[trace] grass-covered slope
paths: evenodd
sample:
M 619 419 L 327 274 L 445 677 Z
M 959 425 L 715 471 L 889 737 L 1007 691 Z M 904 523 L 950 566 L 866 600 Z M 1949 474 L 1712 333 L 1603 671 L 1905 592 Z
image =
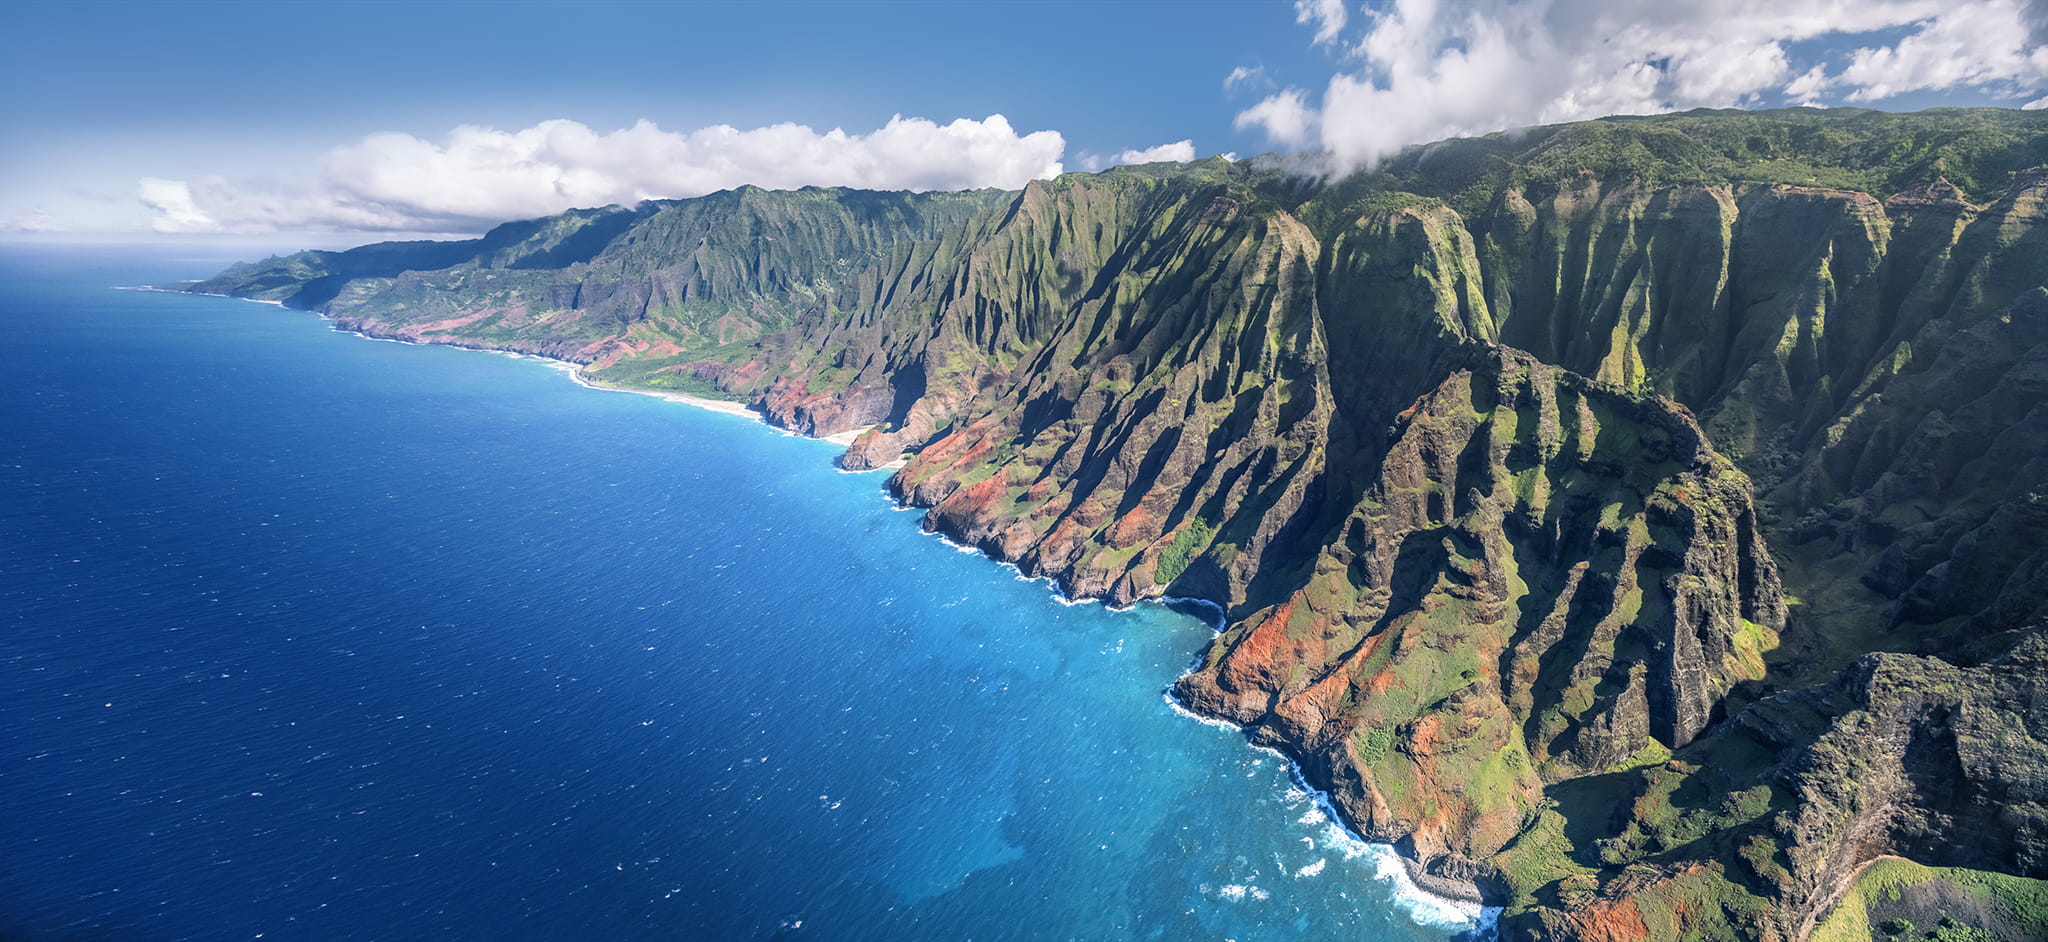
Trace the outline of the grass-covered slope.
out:
M 1517 841 L 1545 816 L 1544 784 L 1658 763 L 1710 726 L 1714 708 L 1736 684 L 1760 679 L 1785 617 L 1775 566 L 1764 552 L 1746 476 L 1713 451 L 1683 408 L 1591 381 L 1504 348 L 1474 348 L 1464 365 L 1402 415 L 1379 478 L 1346 520 L 1341 538 L 1323 548 L 1308 583 L 1279 604 L 1248 615 L 1213 645 L 1208 663 L 1178 684 L 1183 702 L 1242 723 L 1335 781 L 1334 801 L 1373 838 L 1404 841 L 1440 875 L 1474 879 L 1511 896 L 1531 894 L 1572 866 Z
M 1505 933 L 1520 938 L 1798 938 L 1813 933 L 2048 932 L 2025 879 L 2048 877 L 2048 772 L 2039 709 L 2048 577 L 2048 113 L 1949 110 L 1914 114 L 1794 110 L 1609 119 L 1427 145 L 1341 182 L 1300 177 L 1278 159 L 1128 167 L 1037 182 L 1017 193 L 911 194 L 750 189 L 505 225 L 474 242 L 389 244 L 240 265 L 197 289 L 309 306 L 367 333 L 558 355 L 607 383 L 747 400 L 780 424 L 816 435 L 867 428 L 843 461 L 872 468 L 909 456 L 889 486 L 937 528 L 1086 597 L 1201 596 L 1224 605 L 1229 625 L 1176 695 L 1291 753 L 1359 830 L 1402 847 L 1424 879 L 1506 904 Z M 1888 855 L 1953 869 L 1890 898 Z

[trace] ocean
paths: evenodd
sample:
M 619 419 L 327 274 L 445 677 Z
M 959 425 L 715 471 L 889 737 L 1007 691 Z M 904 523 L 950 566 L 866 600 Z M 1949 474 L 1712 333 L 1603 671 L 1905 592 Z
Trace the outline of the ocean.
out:
M 277 306 L 117 287 L 206 277 L 237 258 L 220 248 L 4 247 L 0 264 L 0 651 L 0 937 L 12 939 L 1284 939 L 1441 940 L 1472 926 L 1467 915 L 1403 890 L 1388 852 L 1345 835 L 1276 755 L 1249 747 L 1241 733 L 1178 713 L 1162 694 L 1212 634 L 1199 610 L 1064 604 L 1043 584 L 928 535 L 882 491 L 884 475 L 835 471 L 835 446 L 656 398 L 582 388 L 545 360 L 364 340 Z

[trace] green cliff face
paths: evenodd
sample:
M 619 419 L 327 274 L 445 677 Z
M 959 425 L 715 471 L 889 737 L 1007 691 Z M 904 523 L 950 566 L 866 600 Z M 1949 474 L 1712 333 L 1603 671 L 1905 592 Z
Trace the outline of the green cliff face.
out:
M 936 529 L 1082 595 L 1114 601 L 1192 594 L 1223 604 L 1228 625 L 1175 695 L 1291 754 L 1361 833 L 1400 845 L 1424 880 L 1506 904 L 1506 933 L 1527 938 L 1796 938 L 1941 900 L 2005 879 L 1968 918 L 1997 932 L 2042 925 L 2025 878 L 2048 878 L 2039 655 L 2048 635 L 2048 115 L 1973 110 L 1904 115 L 1796 111 L 1613 119 L 1434 144 L 1343 182 L 1301 180 L 1272 160 L 1139 166 L 1033 183 L 1020 193 L 734 192 L 508 224 L 473 242 L 389 244 L 240 265 L 197 289 L 286 301 L 372 334 L 534 352 L 573 360 L 600 382 L 741 400 L 808 435 L 864 430 L 842 461 L 852 469 L 903 463 L 888 484 Z M 1896 907 L 1897 866 L 1862 867 L 1887 854 L 1948 868 Z
M 1761 679 L 1785 618 L 1776 568 L 1763 549 L 1747 477 L 1714 451 L 1682 407 L 1586 379 L 1507 348 L 1473 346 L 1460 368 L 1400 416 L 1379 477 L 1344 522 L 1341 537 L 1322 549 L 1307 583 L 1284 601 L 1243 618 L 1217 641 L 1206 664 L 1177 687 L 1184 702 L 1241 723 L 1334 780 L 1333 799 L 1370 837 L 1406 841 L 1432 874 L 1481 882 L 1515 896 L 1541 889 L 1525 868 L 1551 866 L 1514 844 L 1544 814 L 1545 785 L 1661 760 L 1699 736 L 1735 684 Z

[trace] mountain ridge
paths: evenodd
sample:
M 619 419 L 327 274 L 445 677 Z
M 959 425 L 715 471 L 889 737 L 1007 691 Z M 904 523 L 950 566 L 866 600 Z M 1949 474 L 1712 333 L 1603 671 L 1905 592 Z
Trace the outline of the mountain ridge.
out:
M 2048 437 L 2028 434 L 2048 413 L 2048 117 L 1988 110 L 1896 114 L 1794 110 L 1610 119 L 1417 147 L 1370 174 L 1316 184 L 1257 161 L 1148 165 L 958 195 L 744 190 L 504 225 L 468 244 L 390 244 L 241 265 L 191 289 L 286 302 L 363 332 L 568 358 L 602 383 L 746 400 L 776 423 L 814 436 L 865 429 L 842 461 L 857 469 L 908 459 L 887 485 L 934 528 L 1082 596 L 1122 603 L 1171 592 L 1218 601 L 1228 625 L 1176 696 L 1290 754 L 1362 834 L 1395 843 L 1428 880 L 1470 887 L 1507 906 L 1502 931 L 1516 938 L 1594 937 L 1589 911 L 1630 937 L 1806 938 L 1867 859 L 1905 848 L 1932 863 L 2048 878 L 2048 792 L 2039 779 L 1930 773 L 1970 749 L 2032 756 L 2037 709 L 2011 670 L 2043 635 Z M 1930 741 L 1880 778 L 1906 786 L 1828 791 L 1818 777 L 1843 742 Z M 1838 693 L 1887 670 L 1941 677 L 1949 700 Z M 1930 835 L 1944 820 L 2006 827 L 2002 859 Z M 1928 796 L 1945 779 L 2000 798 L 1956 807 Z M 1997 720 L 2020 730 L 2002 747 L 1956 733 Z M 1993 701 L 1976 726 L 1935 718 Z

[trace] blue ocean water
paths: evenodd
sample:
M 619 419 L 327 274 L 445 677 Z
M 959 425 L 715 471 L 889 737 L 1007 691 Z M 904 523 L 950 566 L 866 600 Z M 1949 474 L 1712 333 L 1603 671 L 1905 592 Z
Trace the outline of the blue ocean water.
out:
M 1274 756 L 1174 711 L 1161 695 L 1210 634 L 1202 620 L 1152 605 L 1121 613 L 1059 603 L 1044 586 L 926 535 L 881 492 L 882 476 L 836 473 L 832 446 L 653 398 L 581 388 L 544 362 L 336 334 L 313 315 L 224 299 L 111 289 L 211 275 L 232 252 L 10 248 L 0 259 L 0 671 L 0 937 L 152 939 L 684 938 L 951 939 L 1444 939 L 1453 928 L 1416 923 L 1417 901 L 1397 896 L 1384 855 L 1343 836 Z

